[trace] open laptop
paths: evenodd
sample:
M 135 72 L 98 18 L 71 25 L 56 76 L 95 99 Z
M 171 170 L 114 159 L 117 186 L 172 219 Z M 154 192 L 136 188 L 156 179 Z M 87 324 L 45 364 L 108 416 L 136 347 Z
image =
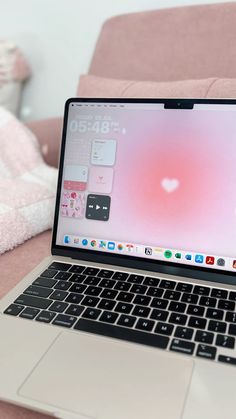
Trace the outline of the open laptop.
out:
M 236 350 L 236 189 L 236 100 L 150 99 L 74 99 L 66 101 L 51 255 L 38 266 L 0 301 L 0 399 L 63 418 L 96 419 L 164 419 L 235 418 Z

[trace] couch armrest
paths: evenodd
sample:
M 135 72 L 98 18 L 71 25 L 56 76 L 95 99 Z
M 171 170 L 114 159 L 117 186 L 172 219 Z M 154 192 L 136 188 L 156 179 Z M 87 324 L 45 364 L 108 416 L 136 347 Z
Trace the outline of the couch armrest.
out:
M 43 157 L 46 163 L 52 166 L 56 167 L 58 166 L 59 152 L 61 139 L 62 125 L 62 118 L 52 118 L 43 120 L 33 121 L 26 124 L 27 127 L 34 133 L 37 138 L 39 142 Z

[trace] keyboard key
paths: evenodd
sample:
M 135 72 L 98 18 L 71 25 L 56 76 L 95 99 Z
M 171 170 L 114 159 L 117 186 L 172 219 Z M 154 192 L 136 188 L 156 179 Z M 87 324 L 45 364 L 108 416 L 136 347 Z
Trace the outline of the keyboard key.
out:
M 168 300 L 161 299 L 155 298 L 154 297 L 151 303 L 151 307 L 155 308 L 164 309 L 166 308 L 168 304 Z
M 206 319 L 201 318 L 197 317 L 191 316 L 188 323 L 188 326 L 200 329 L 205 329 L 206 323 Z
M 207 296 L 210 294 L 210 288 L 203 286 L 195 285 L 193 291 L 194 294 L 202 295 Z
M 160 281 L 160 279 L 152 277 L 146 277 L 143 282 L 143 284 L 148 286 L 157 287 Z
M 127 282 L 130 282 L 136 284 L 141 284 L 144 278 L 143 276 L 139 275 L 131 274 L 127 280 Z
M 213 333 L 200 330 L 197 330 L 195 336 L 195 340 L 198 342 L 209 344 L 212 344 L 214 338 L 214 334 Z
M 210 320 L 208 326 L 208 330 L 215 332 L 221 333 L 225 333 L 226 329 L 226 323 L 218 321 L 212 320 Z
M 171 301 L 168 308 L 169 311 L 173 311 L 181 313 L 184 313 L 186 308 L 186 304 L 184 303 L 177 302 L 173 301 Z
M 185 325 L 187 321 L 187 317 L 188 318 L 186 315 L 177 313 L 171 313 L 171 314 L 168 321 L 171 323 L 182 325 Z
M 98 274 L 96 274 L 100 277 L 105 278 L 110 278 L 114 275 L 114 271 L 107 270 L 103 269 L 102 268 Z
M 99 273 L 100 269 L 92 267 L 87 267 L 83 272 L 83 274 L 88 275 L 96 276 Z
M 114 289 L 122 291 L 127 291 L 131 288 L 132 284 L 130 283 L 118 281 L 115 286 Z
M 67 263 L 58 262 L 54 261 L 56 262 L 52 262 L 52 264 L 47 268 L 50 269 L 62 271 L 67 271 L 70 267 L 71 269 L 72 265 Z
M 63 315 L 65 314 L 60 314 L 53 320 L 52 324 L 69 328 L 73 326 L 73 325 L 77 319 L 77 318 L 73 316 Z
M 173 290 L 175 288 L 176 284 L 176 282 L 174 281 L 165 280 L 161 280 L 160 285 L 159 284 L 160 288 L 168 289 L 172 289 Z
M 179 291 L 186 293 L 191 293 L 192 289 L 193 289 L 193 285 L 191 284 L 179 282 L 178 284 L 177 282 L 177 285 L 176 290 Z
M 130 316 L 122 314 L 122 316 L 121 314 L 117 323 L 119 325 L 128 327 L 132 327 L 134 324 L 136 320 L 136 317 L 132 316 Z
M 48 269 L 46 270 L 42 273 L 41 274 L 42 277 L 51 278 L 53 278 L 57 273 L 57 271 L 56 270 L 52 270 Z
M 236 323 L 236 313 L 234 312 L 235 313 L 229 312 L 228 313 L 227 311 L 225 320 L 232 323 Z
M 193 329 L 188 328 L 179 326 L 177 327 L 176 328 L 174 336 L 178 338 L 184 339 L 191 340 L 193 333 Z
M 181 301 L 186 303 L 193 304 L 197 304 L 199 297 L 197 295 L 184 293 L 182 296 Z
M 83 272 L 85 268 L 85 266 L 75 265 L 73 265 L 69 270 L 69 271 L 74 273 L 79 274 Z
M 180 299 L 181 295 L 181 293 L 176 291 L 166 290 L 163 296 L 163 298 L 170 300 L 173 300 L 178 301 Z
M 230 324 L 229 326 L 228 333 L 229 335 L 233 335 L 236 336 L 236 324 Z
M 54 311 L 60 313 L 62 313 L 68 306 L 68 304 L 64 302 L 59 302 L 55 301 L 50 307 L 50 311 Z
M 115 272 L 113 276 L 112 275 L 112 279 L 124 281 L 128 278 L 129 274 L 124 272 Z
M 57 281 L 52 279 L 40 277 L 38 278 L 34 281 L 32 285 L 34 285 L 44 287 L 53 288 L 54 286 L 57 282 Z
M 104 322 L 111 323 L 115 323 L 116 320 L 118 316 L 118 314 L 113 312 L 108 311 L 104 311 L 100 317 L 99 320 Z
M 173 331 L 174 327 L 173 325 L 166 323 L 158 322 L 156 327 L 154 331 L 156 333 L 166 335 L 171 335 Z
M 87 296 L 82 300 L 81 305 L 83 305 L 93 307 L 95 307 L 98 303 L 101 300 L 97 297 Z
M 197 350 L 196 355 L 200 357 L 212 360 L 214 360 L 216 355 L 216 348 L 214 347 L 202 344 L 199 344 L 197 348 Z
M 235 311 L 235 302 L 231 301 L 225 300 L 220 299 L 218 304 L 218 308 L 221 309 L 226 310 Z
M 170 350 L 187 354 L 192 355 L 194 351 L 195 345 L 194 343 L 183 340 L 178 339 L 174 338 L 171 343 Z
M 222 320 L 223 318 L 224 312 L 221 310 L 216 309 L 208 308 L 206 313 L 206 317 L 209 318 L 218 320 Z
M 151 318 L 155 320 L 158 320 L 164 322 L 167 320 L 169 313 L 168 311 L 156 309 L 153 309 L 150 317 Z
M 144 306 L 136 305 L 132 313 L 134 315 L 140 317 L 148 317 L 148 316 L 150 312 L 150 308 Z
M 116 283 L 116 281 L 109 279 L 102 279 L 99 285 L 102 287 L 107 288 L 113 288 Z
M 222 362 L 233 365 L 236 365 L 236 358 L 234 357 L 227 356 L 221 355 L 219 355 L 218 360 L 220 362 Z
M 11 304 L 6 310 L 5 308 L 4 314 L 12 315 L 13 316 L 17 316 L 24 308 L 23 306 L 16 304 Z
M 130 290 L 130 292 L 138 294 L 145 294 L 146 291 L 148 287 L 143 285 L 133 285 Z
M 79 304 L 84 297 L 84 295 L 83 294 L 71 293 L 67 296 L 66 301 L 67 302 L 75 304 Z
M 130 302 L 133 300 L 134 296 L 134 294 L 130 293 L 120 292 L 117 297 L 118 302 L 119 301 Z
M 200 306 L 193 305 L 189 305 L 187 312 L 188 314 L 198 316 L 203 316 L 204 312 L 205 312 L 205 308 Z
M 87 278 L 86 276 L 82 274 L 77 274 L 75 273 L 71 276 L 70 281 L 70 282 L 81 283 L 83 283 L 86 278 Z M 97 279 L 95 280 L 99 282 L 100 279 L 99 278 L 95 278 Z M 87 283 L 91 284 L 90 282 Z M 92 277 L 87 277 L 90 278 Z M 93 285 L 95 285 L 94 283 Z
M 66 311 L 65 310 L 65 314 L 71 315 L 74 316 L 80 316 L 84 310 L 85 308 L 85 307 L 78 305 L 70 304 Z
M 14 301 L 16 305 L 17 304 L 38 308 L 41 309 L 46 309 L 52 302 L 52 300 L 42 298 L 38 297 L 31 296 L 23 294 L 22 294 Z
M 151 297 L 148 296 L 136 295 L 133 301 L 134 304 L 142 305 L 146 306 L 149 305 L 150 301 L 151 301 Z
M 233 349 L 235 345 L 235 338 L 231 336 L 224 335 L 218 334 L 216 340 L 216 345 L 219 346 L 227 348 Z
M 114 311 L 116 311 L 122 313 L 128 313 L 126 314 L 130 313 L 133 308 L 133 305 L 128 303 L 119 302 L 114 309 Z
M 67 297 L 68 293 L 68 292 L 57 290 L 59 291 L 55 291 L 51 294 L 50 298 L 54 300 L 62 301 Z
M 115 290 L 105 289 L 104 289 L 100 296 L 101 297 L 103 298 L 114 299 L 118 293 L 119 292 Z
M 30 285 L 24 292 L 24 294 L 30 295 L 38 297 L 42 297 L 47 298 L 53 291 L 53 289 L 49 288 L 34 286 Z
M 104 299 L 102 299 L 99 304 L 98 307 L 99 308 L 107 310 L 112 310 L 114 307 L 116 303 L 114 300 Z
M 102 311 L 98 309 L 94 308 L 87 308 L 84 312 L 82 316 L 83 317 L 90 319 L 96 320 L 98 318 Z
M 54 288 L 56 289 L 63 290 L 67 290 L 71 287 L 71 282 L 67 281 L 65 281 L 59 280 L 57 284 L 56 284 Z M 72 285 L 73 286 L 77 286 L 77 284 L 73 284 L 75 285 Z
M 215 307 L 217 302 L 216 298 L 214 298 L 202 296 L 199 301 L 199 304 L 205 306 L 209 307 L 213 307 L 213 308 Z
M 229 299 L 236 302 L 236 292 L 231 291 L 229 294 Z
M 164 289 L 157 288 L 151 287 L 150 286 L 147 292 L 147 295 L 150 296 L 157 297 L 161 297 L 163 295 L 164 291 Z
M 86 289 L 87 287 L 86 285 L 80 284 L 75 283 L 75 284 L 72 285 L 70 289 L 70 292 L 82 294 Z
M 37 321 L 45 323 L 50 323 L 52 319 L 56 316 L 56 313 L 48 311 L 41 311 L 37 317 L 34 319 Z
M 137 329 L 148 331 L 151 331 L 153 328 L 155 323 L 154 321 L 140 318 L 137 323 L 135 327 Z
M 96 322 L 80 318 L 74 327 L 75 329 L 98 335 L 107 336 L 114 338 L 123 340 L 155 347 L 163 349 L 167 348 L 170 339 L 166 336 L 157 335 L 136 330 L 128 328 L 122 327 L 117 326 L 112 324 L 111 325 L 107 323 L 105 324 L 101 322 Z M 120 316 L 122 323 L 128 316 Z M 127 325 L 127 323 L 124 324 Z
M 211 297 L 221 298 L 222 299 L 227 299 L 228 297 L 228 291 L 221 289 L 213 288 L 211 292 Z
M 72 273 L 66 272 L 61 271 L 63 272 L 58 272 L 55 277 L 55 279 L 68 280 L 72 275 Z
M 88 286 L 85 292 L 83 293 L 86 295 L 97 296 L 102 292 L 102 288 L 100 287 Z

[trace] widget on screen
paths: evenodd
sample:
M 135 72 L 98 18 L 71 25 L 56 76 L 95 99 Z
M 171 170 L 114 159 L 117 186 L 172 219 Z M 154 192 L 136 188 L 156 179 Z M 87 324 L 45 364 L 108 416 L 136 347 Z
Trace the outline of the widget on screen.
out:
M 91 164 L 95 165 L 106 166 L 113 166 L 115 162 L 116 148 L 116 140 L 115 140 L 94 139 L 92 144 L 91 163 Z
M 77 218 L 83 218 L 85 210 L 85 194 L 83 193 L 78 192 L 74 191 L 72 192 L 64 191 L 62 195 L 61 206 L 61 212 L 62 216 L 66 217 Z
M 83 191 L 87 188 L 86 187 L 88 176 L 88 167 L 84 166 L 76 165 L 68 165 L 65 167 L 64 184 L 64 189 L 69 190 L 79 191 Z
M 108 167 L 103 167 L 99 166 L 97 167 L 91 167 L 90 171 L 88 187 L 89 191 L 93 192 L 104 193 L 111 193 L 112 189 L 113 175 L 113 169 Z
M 89 219 L 93 220 L 106 221 L 109 219 L 110 205 L 111 200 L 110 196 L 105 195 L 101 195 L 89 194 L 87 198 L 86 214 L 86 218 Z

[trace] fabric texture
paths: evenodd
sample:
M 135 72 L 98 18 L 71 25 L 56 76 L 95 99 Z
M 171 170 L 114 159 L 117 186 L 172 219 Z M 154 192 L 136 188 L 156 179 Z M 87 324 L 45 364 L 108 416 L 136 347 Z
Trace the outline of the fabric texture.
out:
M 0 160 L 0 223 L 1 227 L 0 234 L 0 254 L 14 247 L 28 239 L 51 227 L 54 209 L 56 184 L 57 178 L 57 170 L 45 164 L 40 153 L 36 137 L 22 124 L 12 115 L 4 109 L 0 109 L 0 147 L 1 151 Z
M 89 75 L 83 75 L 80 78 L 77 94 L 81 97 L 124 97 L 167 98 L 175 97 L 182 98 L 236 98 L 236 79 L 224 79 L 212 78 L 196 80 L 189 80 L 170 82 L 159 82 L 137 81 L 110 79 Z

